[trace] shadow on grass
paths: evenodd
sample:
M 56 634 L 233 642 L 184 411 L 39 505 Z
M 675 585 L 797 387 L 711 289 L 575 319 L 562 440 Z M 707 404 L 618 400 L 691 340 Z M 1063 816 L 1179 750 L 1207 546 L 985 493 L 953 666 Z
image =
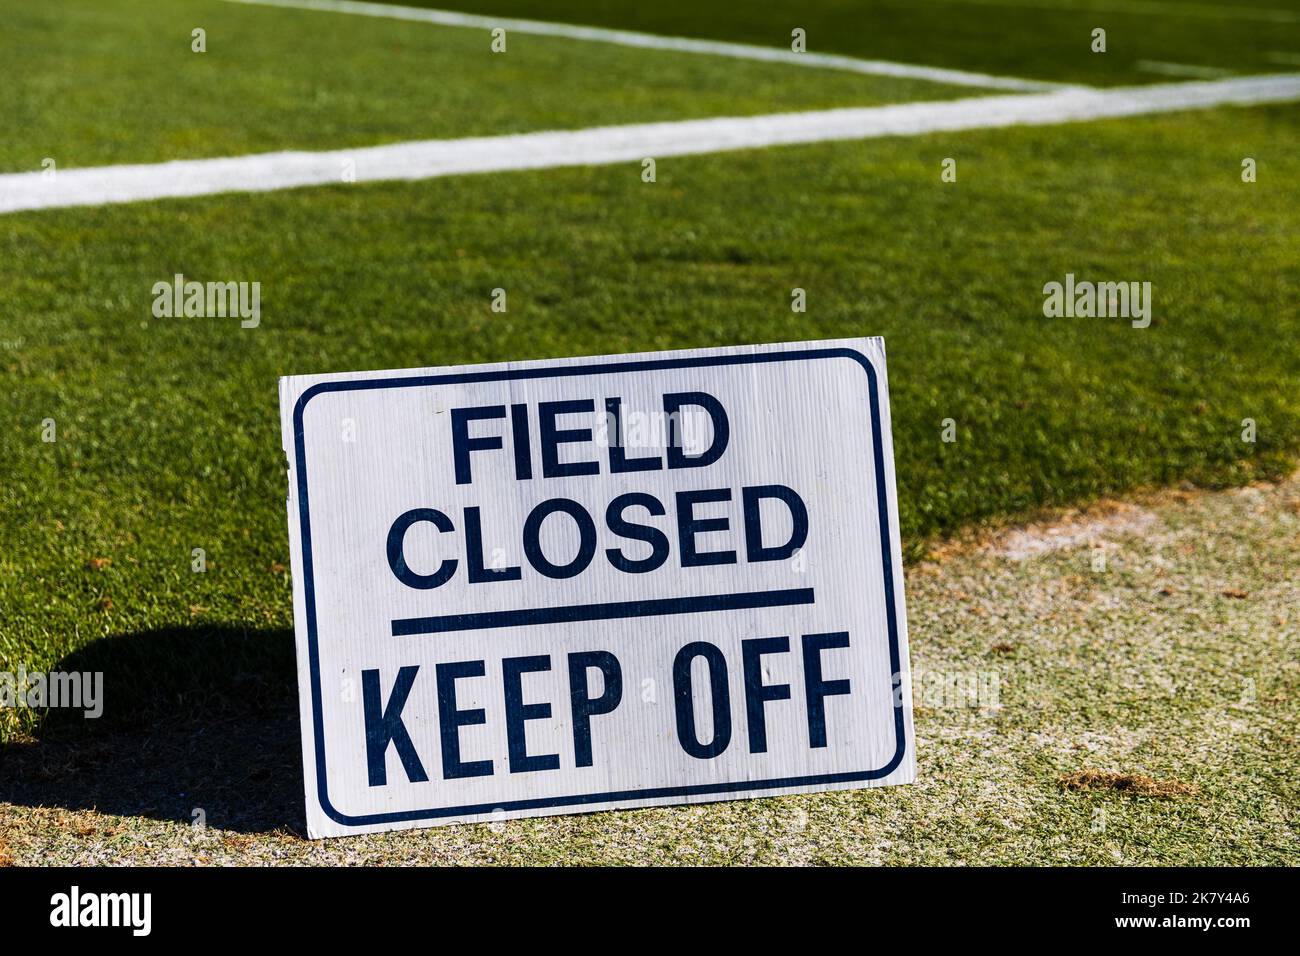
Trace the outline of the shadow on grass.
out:
M 18 805 L 83 809 L 191 823 L 200 809 L 210 826 L 250 833 L 284 828 L 305 836 L 292 631 L 214 626 L 189 626 L 126 634 L 100 640 L 67 656 L 53 671 L 103 673 L 103 714 L 87 720 L 81 710 L 50 710 L 32 740 L 0 745 L 0 800 Z

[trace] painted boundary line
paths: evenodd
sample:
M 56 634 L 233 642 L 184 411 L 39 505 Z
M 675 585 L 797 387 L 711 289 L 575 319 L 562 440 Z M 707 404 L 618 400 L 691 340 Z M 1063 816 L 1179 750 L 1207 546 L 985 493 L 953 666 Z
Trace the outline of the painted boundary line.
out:
M 1240 6 L 1234 3 L 1170 3 L 1147 0 L 1042 0 L 954 0 L 956 6 L 980 6 L 1016 9 L 1036 9 L 1069 14 L 1101 14 L 1110 13 L 1134 15 L 1150 15 L 1166 19 L 1183 17 L 1278 23 L 1300 23 L 1300 11 L 1281 9 Z
M 1135 62 L 1134 66 L 1139 71 L 1164 75 L 1164 76 L 1201 79 L 1217 79 L 1234 75 L 1235 71 L 1229 69 L 1173 62 L 1141 59 Z
M 50 180 L 40 171 L 0 176 L 0 213 L 237 192 L 256 192 L 341 182 L 345 162 L 354 163 L 356 181 L 418 180 L 451 175 L 605 164 L 774 146 L 1033 125 L 1047 125 L 1215 107 L 1300 100 L 1300 73 L 1212 81 L 971 98 L 949 101 L 616 126 L 463 139 L 419 141 L 325 152 L 281 152 L 234 157 L 63 170 Z
M 458 12 L 364 2 L 360 0 L 225 0 L 233 3 L 332 12 L 486 30 L 501 28 L 520 34 L 556 37 L 656 50 L 710 55 L 944 83 L 951 85 L 1032 92 L 1077 87 L 1065 84 L 996 76 L 979 73 L 876 60 L 867 60 L 841 55 L 804 52 L 721 41 L 712 41 L 551 22 L 467 14 Z

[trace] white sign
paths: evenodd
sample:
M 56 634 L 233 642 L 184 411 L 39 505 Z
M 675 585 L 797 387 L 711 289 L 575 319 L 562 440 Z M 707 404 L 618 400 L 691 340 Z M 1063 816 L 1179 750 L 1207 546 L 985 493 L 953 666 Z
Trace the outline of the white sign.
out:
M 914 759 L 906 626 L 883 340 L 857 339 L 464 367 L 286 377 L 280 383 L 283 435 L 290 467 L 288 505 L 308 829 L 316 837 L 458 822 L 910 783 Z

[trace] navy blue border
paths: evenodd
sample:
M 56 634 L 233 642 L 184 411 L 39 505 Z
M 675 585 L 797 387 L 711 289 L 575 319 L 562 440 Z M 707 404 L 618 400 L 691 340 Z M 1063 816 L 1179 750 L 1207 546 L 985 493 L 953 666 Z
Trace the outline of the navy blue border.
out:
M 872 435 L 878 504 L 891 674 L 901 673 L 894 581 L 877 375 L 872 363 L 864 354 L 849 348 L 816 348 L 762 353 L 613 362 L 568 367 L 503 370 L 319 383 L 306 389 L 296 403 L 293 414 L 294 450 L 297 475 L 316 771 L 317 795 L 321 809 L 333 820 L 348 827 L 436 819 L 450 816 L 487 814 L 491 812 L 580 806 L 599 803 L 709 794 L 735 794 L 793 787 L 854 782 L 885 777 L 900 765 L 906 751 L 903 707 L 895 705 L 896 753 L 884 767 L 873 770 L 729 783 L 676 786 L 520 800 L 504 802 L 351 816 L 334 809 L 328 798 L 314 587 L 303 418 L 306 405 L 315 395 L 330 392 L 532 379 L 835 358 L 846 358 L 859 364 L 867 374 L 872 414 Z

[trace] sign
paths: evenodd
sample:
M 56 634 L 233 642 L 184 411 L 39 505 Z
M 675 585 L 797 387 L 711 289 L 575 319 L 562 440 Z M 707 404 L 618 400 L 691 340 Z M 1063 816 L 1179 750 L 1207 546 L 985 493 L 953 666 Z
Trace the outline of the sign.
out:
M 907 645 L 884 345 L 878 338 L 461 367 L 286 377 L 279 382 L 283 432 L 289 464 L 289 519 L 308 829 L 313 837 L 449 823 L 908 783 L 915 776 Z

